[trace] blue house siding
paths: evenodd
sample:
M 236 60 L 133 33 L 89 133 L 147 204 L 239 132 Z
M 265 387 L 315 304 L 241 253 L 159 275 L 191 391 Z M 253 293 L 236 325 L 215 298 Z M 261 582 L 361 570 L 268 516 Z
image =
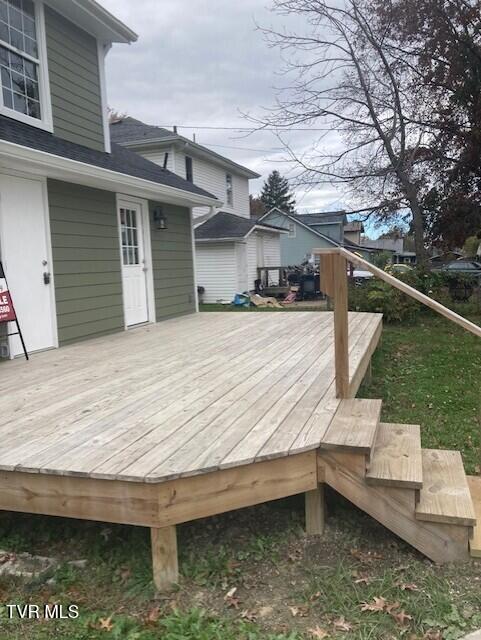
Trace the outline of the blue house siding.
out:
M 295 237 L 290 237 L 286 234 L 282 234 L 280 239 L 281 261 L 283 266 L 298 265 L 310 257 L 313 249 L 318 248 L 329 248 L 334 245 L 327 240 L 320 237 L 314 232 L 281 214 L 276 212 L 272 212 L 263 218 L 263 222 L 287 229 L 289 228 L 289 223 L 294 222 L 296 231 Z M 338 226 L 334 223 L 333 227 Z
M 343 224 L 335 222 L 333 223 L 328 223 L 316 225 L 310 225 L 313 229 L 331 238 L 340 243 L 343 242 L 344 237 L 343 228 Z

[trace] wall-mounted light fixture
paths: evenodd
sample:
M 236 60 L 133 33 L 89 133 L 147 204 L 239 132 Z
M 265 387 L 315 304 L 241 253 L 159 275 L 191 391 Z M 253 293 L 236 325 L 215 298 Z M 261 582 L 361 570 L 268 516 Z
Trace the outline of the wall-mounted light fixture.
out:
M 167 229 L 167 219 L 165 215 L 161 206 L 158 206 L 153 209 L 153 218 L 155 225 L 156 230 L 163 230 Z

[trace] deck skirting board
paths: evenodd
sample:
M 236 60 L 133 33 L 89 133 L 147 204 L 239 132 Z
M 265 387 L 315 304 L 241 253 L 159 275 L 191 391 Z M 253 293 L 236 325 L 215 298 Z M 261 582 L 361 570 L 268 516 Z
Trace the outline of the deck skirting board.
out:
M 183 478 L 158 484 L 133 482 L 101 480 L 81 477 L 47 475 L 18 472 L 0 472 L 0 510 L 13 511 L 159 528 L 177 524 L 246 507 L 316 489 L 318 484 L 316 450 L 304 453 L 193 477 Z

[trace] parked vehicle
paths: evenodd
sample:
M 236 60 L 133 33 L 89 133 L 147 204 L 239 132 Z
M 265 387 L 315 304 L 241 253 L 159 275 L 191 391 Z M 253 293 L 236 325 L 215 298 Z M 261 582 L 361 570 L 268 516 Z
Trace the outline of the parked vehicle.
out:
M 391 264 L 386 266 L 385 271 L 389 273 L 394 275 L 399 274 L 403 274 L 408 273 L 408 272 L 413 270 L 413 267 L 409 265 L 405 264 L 398 263 L 396 264 Z
M 469 276 L 473 276 L 476 280 L 481 280 L 481 263 L 471 260 L 456 260 L 444 264 L 441 270 L 450 274 L 456 275 L 461 274 Z

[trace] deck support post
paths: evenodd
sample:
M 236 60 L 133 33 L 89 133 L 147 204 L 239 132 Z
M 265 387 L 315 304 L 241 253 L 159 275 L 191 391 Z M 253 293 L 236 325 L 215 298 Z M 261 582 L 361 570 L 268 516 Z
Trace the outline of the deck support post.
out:
M 324 485 L 322 482 L 316 489 L 306 492 L 305 493 L 305 511 L 306 533 L 309 535 L 323 535 L 325 523 L 325 508 Z
M 165 591 L 170 589 L 178 580 L 178 566 L 177 545 L 176 526 L 168 526 L 161 528 L 151 528 L 152 561 L 153 567 L 153 580 L 156 587 L 159 591 Z
M 349 398 L 349 365 L 348 342 L 348 294 L 347 271 L 347 262 L 344 256 L 340 254 L 336 254 L 332 255 L 333 265 L 334 312 L 335 363 L 336 387 L 336 396 L 339 398 Z

